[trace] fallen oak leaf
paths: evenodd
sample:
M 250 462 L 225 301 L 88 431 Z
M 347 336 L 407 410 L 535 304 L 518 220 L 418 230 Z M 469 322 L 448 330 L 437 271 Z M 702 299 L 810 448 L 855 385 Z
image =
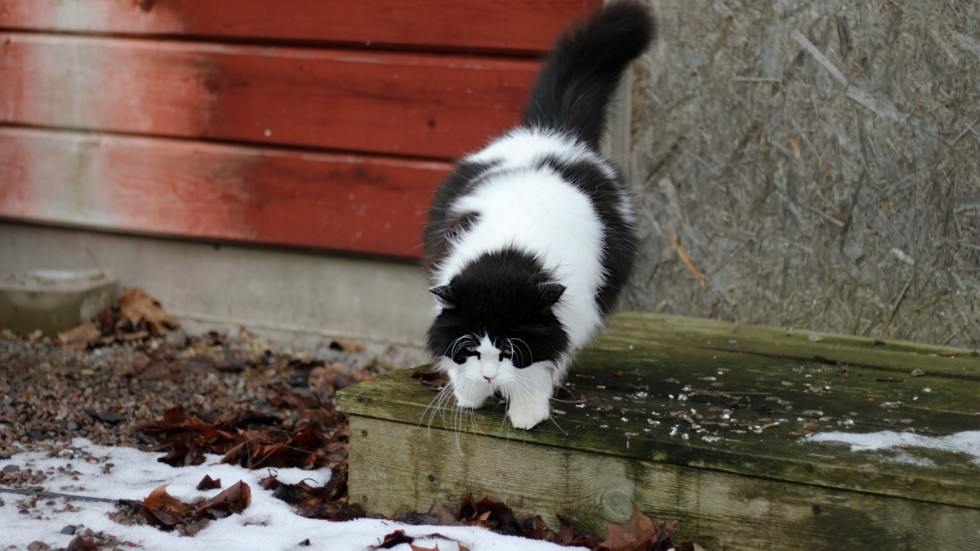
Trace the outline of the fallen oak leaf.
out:
M 404 543 L 410 544 L 415 541 L 415 538 L 406 534 L 404 530 L 397 530 L 384 536 L 383 540 L 380 544 L 372 546 L 368 549 L 374 550 L 385 549 L 390 549 Z
M 88 549 L 94 549 L 95 545 L 94 542 L 88 541 L 88 542 L 80 535 L 76 535 L 69 543 L 65 551 L 85 551 Z
M 655 551 L 670 549 L 670 538 L 672 533 L 676 528 L 676 521 L 657 522 L 642 513 L 634 506 L 631 520 L 623 524 L 615 524 L 607 523 L 608 533 L 606 539 L 599 543 L 598 549 L 605 551 Z M 661 546 L 662 543 L 667 543 L 666 547 Z
M 114 325 L 115 330 L 131 333 L 145 331 L 153 335 L 161 335 L 178 328 L 180 323 L 166 312 L 158 301 L 140 289 L 131 287 L 124 289 L 117 303 L 119 318 Z
M 238 440 L 235 434 L 208 423 L 196 416 L 189 416 L 181 405 L 166 409 L 161 420 L 141 423 L 136 427 L 141 433 L 160 443 L 157 450 L 167 450 L 167 455 L 157 460 L 173 466 L 179 466 L 204 463 L 204 452 L 226 451 Z
M 58 333 L 57 338 L 60 345 L 64 348 L 70 350 L 82 350 L 88 347 L 90 342 L 97 340 L 101 336 L 101 332 L 94 322 L 89 320 L 71 329 Z
M 251 491 L 249 486 L 241 480 L 216 496 L 197 504 L 193 512 L 195 518 L 202 518 L 206 516 L 213 519 L 223 518 L 237 513 L 241 513 L 247 508 L 251 501 Z
M 179 525 L 190 526 L 206 518 L 215 519 L 222 518 L 234 513 L 240 513 L 250 504 L 251 498 L 250 488 L 244 482 L 240 481 L 211 499 L 200 500 L 194 504 L 189 504 L 171 495 L 166 491 L 167 485 L 158 486 L 142 501 L 121 500 L 120 503 L 136 509 L 148 523 L 166 531 L 171 531 Z
M 191 506 L 184 502 L 172 496 L 166 491 L 167 485 L 162 485 L 153 490 L 145 500 L 134 502 L 140 512 L 149 523 L 153 525 L 168 531 L 173 529 L 176 525 L 184 523 L 190 519 Z
M 215 489 L 221 488 L 221 479 L 212 479 L 207 473 L 202 480 L 197 484 L 196 489 L 200 491 Z
M 413 542 L 420 540 L 443 540 L 449 542 L 455 543 L 460 551 L 468 551 L 468 547 L 458 540 L 449 537 L 440 533 L 433 533 L 415 536 L 409 536 L 402 530 L 398 530 L 385 536 L 384 540 L 381 544 L 370 547 L 371 550 L 385 549 L 389 549 L 401 544 L 407 543 L 413 551 L 439 551 L 438 542 L 431 548 L 417 545 Z
M 522 530 L 512 510 L 509 506 L 501 502 L 494 501 L 486 497 L 474 503 L 471 495 L 465 494 L 461 500 L 460 509 L 461 520 L 467 521 L 471 524 L 510 535 L 522 535 Z
M 265 489 L 273 492 L 273 496 L 293 506 L 298 514 L 304 517 L 337 521 L 343 521 L 366 517 L 366 513 L 359 504 L 351 504 L 347 503 L 346 464 L 334 468 L 329 482 L 323 486 L 315 487 L 308 484 L 305 480 L 295 484 L 286 484 L 278 481 L 274 474 L 266 477 L 260 481 L 260 485 Z

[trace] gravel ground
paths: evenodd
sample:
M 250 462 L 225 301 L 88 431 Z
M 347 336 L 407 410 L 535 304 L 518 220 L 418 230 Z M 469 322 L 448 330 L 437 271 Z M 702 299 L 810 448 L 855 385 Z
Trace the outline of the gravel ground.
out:
M 296 499 L 283 497 L 301 517 L 335 520 L 365 517 L 371 513 L 347 502 L 347 417 L 333 409 L 335 391 L 386 372 L 419 364 L 420 352 L 345 340 L 326 340 L 300 350 L 272 344 L 243 331 L 233 336 L 219 333 L 188 334 L 150 297 L 134 291 L 95 320 L 58 337 L 20 337 L 0 330 L 0 460 L 28 450 L 67 460 L 53 471 L 10 464 L 0 470 L 0 508 L 9 502 L 22 514 L 44 516 L 42 504 L 54 508 L 66 494 L 51 493 L 51 481 L 77 475 L 70 460 L 101 463 L 105 458 L 85 457 L 71 443 L 77 437 L 105 446 L 123 446 L 163 452 L 158 460 L 176 466 L 202 463 L 204 453 L 222 453 L 224 462 L 253 469 L 271 467 L 331 468 L 330 481 L 322 486 L 283 483 L 281 489 Z M 634 549 L 618 540 L 646 542 L 649 549 L 700 549 L 687 542 L 676 547 L 670 538 L 674 523 L 658 523 L 641 514 L 622 526 L 611 527 L 606 541 L 592 534 L 573 534 L 569 525 L 552 532 L 539 517 L 527 517 L 518 524 L 508 505 L 484 499 L 477 503 L 464 494 L 458 507 L 434 507 L 428 513 L 408 512 L 395 519 L 412 524 L 483 527 L 498 532 L 589 548 Z M 111 516 L 118 525 L 148 524 L 190 536 L 208 521 L 176 517 L 168 512 L 169 501 L 154 502 L 153 493 L 141 502 L 118 503 Z M 75 536 L 66 549 L 116 550 L 130 547 L 114 534 L 66 526 L 61 533 Z M 62 505 L 75 513 L 85 506 L 83 496 L 74 495 Z M 38 539 L 27 546 L 27 550 L 41 551 L 53 548 Z
M 189 335 L 179 329 L 164 336 L 135 339 L 92 348 L 67 347 L 50 338 L 24 338 L 0 332 L 0 459 L 22 451 L 51 451 L 66 447 L 74 437 L 83 437 L 103 445 L 140 447 L 137 425 L 159 418 L 168 407 L 183 406 L 188 412 L 283 411 L 268 403 L 270 389 L 279 385 L 331 399 L 334 389 L 393 369 L 412 366 L 418 356 L 413 352 L 341 340 L 327 340 L 313 349 L 295 350 L 270 344 L 245 332 L 230 336 L 221 334 Z M 18 482 L 0 474 L 0 482 L 10 487 Z

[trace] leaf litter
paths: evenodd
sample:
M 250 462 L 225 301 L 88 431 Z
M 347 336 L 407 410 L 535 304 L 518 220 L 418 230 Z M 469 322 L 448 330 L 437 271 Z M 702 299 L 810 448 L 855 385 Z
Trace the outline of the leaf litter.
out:
M 176 467 L 201 465 L 209 453 L 221 455 L 221 462 L 269 472 L 258 484 L 305 518 L 342 521 L 373 516 L 359 505 L 349 503 L 347 489 L 348 417 L 334 408 L 334 392 L 392 368 L 375 360 L 358 364 L 349 361 L 351 356 L 364 356 L 362 344 L 334 340 L 314 356 L 277 352 L 245 332 L 233 337 L 214 332 L 199 336 L 185 334 L 155 299 L 138 289 L 126 289 L 119 300 L 90 321 L 51 340 L 35 335 L 23 339 L 4 332 L 0 337 L 0 384 L 7 398 L 0 406 L 26 405 L 20 397 L 36 388 L 64 389 L 66 381 L 76 395 L 88 383 L 120 378 L 125 384 L 111 387 L 105 402 L 86 407 L 87 419 L 51 411 L 0 411 L 0 430 L 8 430 L 13 446 L 0 447 L 0 460 L 29 449 L 64 449 L 63 440 L 79 436 L 96 437 L 123 431 L 105 444 L 132 445 L 164 454 L 157 461 Z M 676 522 L 657 522 L 635 510 L 629 523 L 609 526 L 605 540 L 594 534 L 576 534 L 565 518 L 555 531 L 538 515 L 516 514 L 504 503 L 464 494 L 456 506 L 435 505 L 426 513 L 405 512 L 390 519 L 407 524 L 478 527 L 498 533 L 563 545 L 610 551 L 700 550 L 694 543 L 672 543 Z M 253 490 L 241 480 L 214 496 L 186 501 L 169 494 L 165 483 L 141 500 L 119 500 L 120 517 L 128 510 L 136 519 L 161 530 L 193 535 L 209 523 L 247 510 Z M 439 540 L 467 550 L 463 542 L 438 533 L 414 537 L 396 529 L 374 548 L 383 549 L 406 543 L 413 549 L 439 549 Z M 289 484 L 278 479 L 276 468 L 329 469 L 332 476 L 323 485 L 309 479 Z M 162 410 L 117 411 L 108 405 L 122 392 L 131 404 L 154 396 Z M 75 536 L 68 549 L 116 548 L 112 540 Z M 3 474 L 0 487 L 25 485 L 31 478 Z M 196 485 L 199 491 L 220 488 L 222 483 L 207 476 Z M 11 420 L 24 420 L 21 432 L 10 432 Z M 52 428 L 49 416 L 64 423 Z M 202 394 L 215 395 L 215 401 L 202 400 Z M 34 419 L 42 421 L 35 430 L 29 426 Z M 240 400 L 227 399 L 244 389 Z M 99 388 L 81 395 L 99 395 Z

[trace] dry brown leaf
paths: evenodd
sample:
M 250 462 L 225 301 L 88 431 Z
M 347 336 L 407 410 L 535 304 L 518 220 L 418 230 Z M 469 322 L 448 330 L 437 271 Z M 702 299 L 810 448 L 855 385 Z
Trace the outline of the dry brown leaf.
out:
M 93 321 L 89 320 L 76 327 L 57 334 L 58 340 L 62 347 L 72 350 L 80 350 L 86 348 L 90 342 L 95 340 L 101 337 L 102 333 Z
M 249 486 L 241 480 L 214 497 L 198 504 L 193 512 L 195 518 L 201 518 L 206 517 L 214 519 L 227 517 L 232 514 L 242 513 L 246 507 L 247 508 L 251 501 L 251 491 Z
M 156 526 L 170 531 L 178 524 L 185 523 L 190 517 L 191 506 L 172 496 L 166 491 L 167 485 L 162 485 L 153 490 L 147 498 L 141 502 L 140 510 L 147 521 Z
M 383 540 L 380 544 L 369 547 L 368 549 L 375 550 L 386 549 L 390 549 L 404 543 L 410 544 L 414 542 L 415 538 L 406 534 L 403 530 L 397 530 L 384 536 Z
M 200 491 L 216 489 L 221 487 L 221 479 L 214 479 L 206 474 L 202 480 L 197 484 L 196 489 Z
M 144 329 L 153 335 L 161 335 L 180 326 L 175 318 L 166 313 L 158 301 L 140 289 L 131 287 L 124 289 L 117 303 L 119 318 L 113 326 L 117 329 L 126 332 L 135 332 Z
M 676 522 L 672 521 L 664 522 L 657 522 L 642 513 L 634 506 L 631 520 L 623 524 L 607 524 L 608 530 L 608 537 L 599 544 L 599 549 L 611 551 L 639 551 L 660 550 L 659 544 L 665 542 L 669 543 L 670 537 L 676 526 Z

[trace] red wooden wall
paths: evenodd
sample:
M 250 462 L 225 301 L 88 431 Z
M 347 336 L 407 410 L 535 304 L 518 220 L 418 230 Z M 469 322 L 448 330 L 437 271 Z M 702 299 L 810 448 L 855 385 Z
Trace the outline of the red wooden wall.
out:
M 300 247 L 411 258 L 420 256 L 419 236 L 430 197 L 455 157 L 473 150 L 516 122 L 538 60 L 564 24 L 600 4 L 601 0 L 345 0 L 0 0 L 0 218 L 141 234 Z

